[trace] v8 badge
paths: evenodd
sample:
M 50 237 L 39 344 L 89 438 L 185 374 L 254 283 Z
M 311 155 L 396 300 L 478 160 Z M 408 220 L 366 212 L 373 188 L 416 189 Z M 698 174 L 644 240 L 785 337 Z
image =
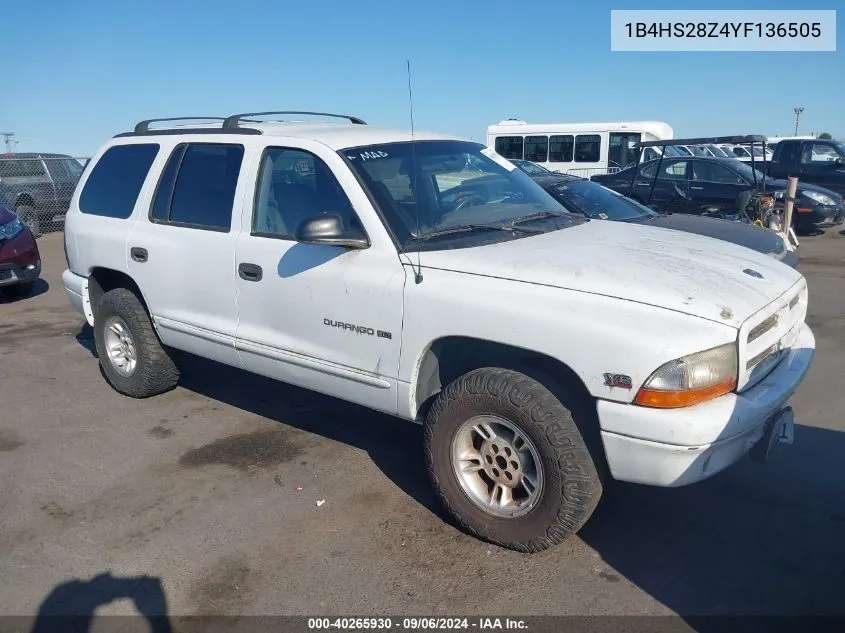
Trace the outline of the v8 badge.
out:
M 631 390 L 632 388 L 632 379 L 628 376 L 623 374 L 603 373 L 604 381 L 604 386 L 614 387 Z

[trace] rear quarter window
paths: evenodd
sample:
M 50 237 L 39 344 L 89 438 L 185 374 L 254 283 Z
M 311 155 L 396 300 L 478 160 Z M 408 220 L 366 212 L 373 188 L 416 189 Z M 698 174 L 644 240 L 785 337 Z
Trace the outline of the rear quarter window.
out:
M 81 213 L 124 219 L 131 215 L 142 187 L 152 164 L 159 150 L 159 144 L 134 144 L 114 146 L 108 149 L 93 168 L 80 195 L 79 206 Z

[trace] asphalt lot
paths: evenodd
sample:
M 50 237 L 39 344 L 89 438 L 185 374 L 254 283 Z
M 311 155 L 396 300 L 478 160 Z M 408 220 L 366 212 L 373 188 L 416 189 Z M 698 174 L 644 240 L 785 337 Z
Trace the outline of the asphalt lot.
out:
M 793 447 L 778 447 L 765 467 L 746 460 L 706 482 L 677 490 L 612 484 L 596 514 L 578 537 L 542 554 L 526 555 L 498 549 L 460 533 L 440 516 L 422 469 L 420 427 L 196 358 L 184 358 L 182 386 L 161 397 L 140 401 L 118 395 L 100 377 L 90 329 L 67 302 L 59 280 L 64 264 L 60 233 L 39 239 L 45 271 L 35 297 L 0 305 L 0 614 L 29 614 L 91 608 L 117 598 L 97 613 L 135 613 L 132 603 L 118 598 L 145 595 L 160 581 L 169 614 L 521 614 L 845 614 L 845 232 L 841 226 L 802 240 L 801 268 L 810 283 L 810 322 L 817 339 L 817 355 L 807 378 L 792 401 L 799 426 Z

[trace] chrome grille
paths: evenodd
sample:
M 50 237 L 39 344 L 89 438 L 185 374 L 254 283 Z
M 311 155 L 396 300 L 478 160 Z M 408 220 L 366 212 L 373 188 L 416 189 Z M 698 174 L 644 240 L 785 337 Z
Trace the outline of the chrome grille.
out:
M 783 295 L 747 320 L 740 329 L 739 338 L 739 370 L 738 391 L 748 389 L 764 378 L 780 361 L 793 345 L 805 320 L 807 307 L 807 292 L 806 281 L 802 278 L 799 282 Z

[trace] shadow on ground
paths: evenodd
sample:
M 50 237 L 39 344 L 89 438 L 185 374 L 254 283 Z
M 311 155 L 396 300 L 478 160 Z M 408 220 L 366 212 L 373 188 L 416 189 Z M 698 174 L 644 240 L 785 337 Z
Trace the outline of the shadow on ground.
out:
M 797 425 L 794 446 L 777 446 L 768 463 L 762 466 L 747 459 L 711 479 L 685 488 L 663 489 L 619 483 L 612 484 L 594 516 L 579 536 L 600 554 L 605 561 L 627 579 L 682 616 L 732 614 L 845 615 L 845 466 L 845 433 Z M 692 625 L 699 630 L 707 630 L 706 622 Z
M 89 580 L 75 579 L 58 585 L 44 600 L 40 606 L 31 633 L 86 633 L 90 631 L 98 608 L 122 599 L 130 600 L 149 626 L 131 630 L 147 630 L 151 633 L 171 633 L 171 627 L 164 589 L 160 578 L 147 576 L 133 577 L 116 577 L 109 573 L 103 573 Z M 109 616 L 115 618 L 122 616 Z
M 761 466 L 746 459 L 707 481 L 681 488 L 665 489 L 611 482 L 597 511 L 579 535 L 614 571 L 615 582 L 623 577 L 687 620 L 698 631 L 708 631 L 726 622 L 693 618 L 704 615 L 845 615 L 845 440 L 844 432 L 797 425 L 794 446 L 777 446 L 767 464 Z M 177 361 L 182 372 L 180 387 L 255 414 L 365 451 L 384 475 L 437 516 L 445 520 L 423 469 L 421 427 L 365 408 L 180 352 Z M 76 339 L 87 348 L 94 343 L 86 325 Z
M 177 362 L 181 371 L 180 386 L 208 397 L 252 413 L 365 451 L 380 470 L 407 494 L 440 517 L 444 516 L 425 475 L 422 450 L 422 426 L 337 399 L 184 353 L 178 352 Z
M 39 278 L 36 282 L 32 292 L 23 296 L 14 296 L 6 291 L 1 289 L 0 290 L 0 304 L 9 303 L 16 303 L 25 301 L 46 293 L 49 289 L 49 284 L 43 279 Z

